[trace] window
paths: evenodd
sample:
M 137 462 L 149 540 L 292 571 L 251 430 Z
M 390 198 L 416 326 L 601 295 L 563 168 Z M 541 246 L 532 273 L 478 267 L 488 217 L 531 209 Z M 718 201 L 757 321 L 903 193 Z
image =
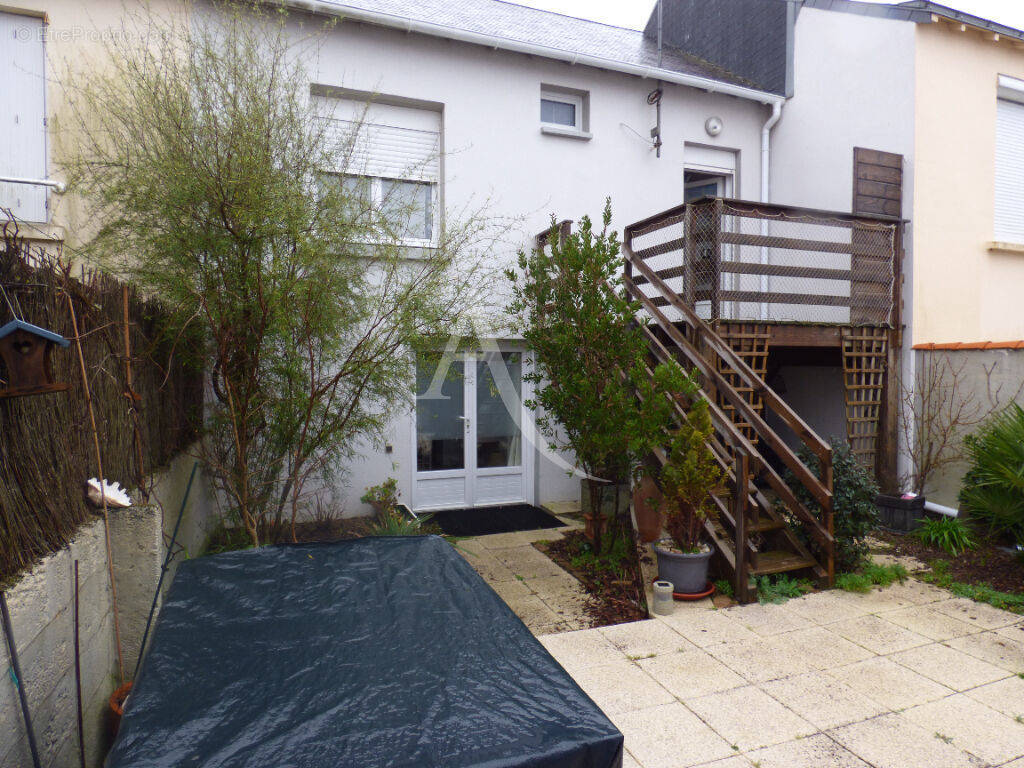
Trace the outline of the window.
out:
M 588 92 L 550 86 L 542 86 L 540 98 L 540 120 L 542 133 L 588 139 L 592 136 L 589 132 L 589 96 Z
M 47 174 L 45 123 L 45 57 L 43 45 L 43 19 L 34 17 L 0 12 L 0 123 L 0 176 L 36 179 L 45 179 Z M 45 223 L 47 194 L 44 186 L 0 182 L 0 206 L 11 208 L 16 218 Z
M 994 241 L 1024 245 L 1024 81 L 1000 75 L 997 106 L 994 190 Z
M 343 189 L 355 209 L 374 217 L 380 227 L 409 246 L 423 247 L 435 244 L 438 231 L 440 164 L 440 113 L 433 110 L 362 102 L 358 100 L 318 95 L 315 91 L 313 97 L 317 109 L 327 122 L 327 136 L 348 147 L 346 168 L 330 169 L 325 178 L 339 178 Z

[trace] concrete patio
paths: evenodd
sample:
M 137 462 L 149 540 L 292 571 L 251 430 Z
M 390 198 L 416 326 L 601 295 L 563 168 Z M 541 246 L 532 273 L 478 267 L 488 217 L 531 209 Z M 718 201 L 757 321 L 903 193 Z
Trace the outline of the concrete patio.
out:
M 541 642 L 626 735 L 626 766 L 653 768 L 704 766 L 708 768 L 821 768 L 947 768 L 990 766 L 1024 768 L 1024 621 L 1021 616 L 964 600 L 931 586 L 912 580 L 864 595 L 835 591 L 812 594 L 780 605 L 750 605 L 718 610 L 702 605 L 677 604 L 673 615 L 629 624 L 542 636 Z

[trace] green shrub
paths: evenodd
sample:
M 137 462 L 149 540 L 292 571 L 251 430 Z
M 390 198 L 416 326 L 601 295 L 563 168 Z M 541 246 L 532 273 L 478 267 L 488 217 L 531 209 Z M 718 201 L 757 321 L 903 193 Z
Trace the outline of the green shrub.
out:
M 832 443 L 834 536 L 835 540 L 835 571 L 850 572 L 858 570 L 863 564 L 868 549 L 865 538 L 878 523 L 878 514 L 875 499 L 878 493 L 878 487 L 873 477 L 857 460 L 845 441 L 834 439 Z M 785 479 L 800 500 L 810 512 L 820 519 L 821 509 L 807 490 L 787 469 Z M 819 557 L 824 559 L 819 546 L 810 534 L 805 523 L 791 516 L 790 523 L 804 543 Z M 818 458 L 805 447 L 799 451 L 799 458 L 814 471 L 820 473 Z
M 836 588 L 851 592 L 868 593 L 874 585 L 887 586 L 897 581 L 902 582 L 909 576 L 904 566 L 898 564 L 884 565 L 869 562 L 864 565 L 860 572 L 850 572 L 838 574 L 835 583 Z
M 734 595 L 734 589 L 732 583 L 726 579 L 720 579 L 713 582 L 717 593 L 732 598 Z
M 938 519 L 927 519 L 922 522 L 921 526 L 913 535 L 927 545 L 938 547 L 944 550 L 954 557 L 969 549 L 975 548 L 977 544 L 971 531 L 961 519 L 944 516 Z
M 369 535 L 376 536 L 415 536 L 425 534 L 424 526 L 430 521 L 430 515 L 422 515 L 417 518 L 408 517 L 396 508 L 392 508 L 389 512 L 383 512 L 378 516 L 377 520 L 369 529 Z
M 964 443 L 971 465 L 964 479 L 959 501 L 972 518 L 985 525 L 991 534 L 1007 538 L 1018 543 L 1024 543 L 1024 409 L 1013 402 L 1008 408 L 993 416 L 974 434 L 967 437 Z
M 758 603 L 784 603 L 789 599 L 799 597 L 811 589 L 809 582 L 797 580 L 784 574 L 776 577 L 774 581 L 767 576 L 758 577 L 757 582 Z

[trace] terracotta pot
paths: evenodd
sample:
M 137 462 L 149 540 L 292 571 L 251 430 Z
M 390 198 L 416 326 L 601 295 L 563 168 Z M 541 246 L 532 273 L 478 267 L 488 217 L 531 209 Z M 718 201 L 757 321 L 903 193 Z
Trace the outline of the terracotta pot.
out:
M 111 712 L 110 724 L 111 734 L 111 738 L 116 737 L 120 724 L 123 713 L 124 704 L 134 684 L 130 681 L 118 687 L 111 695 L 109 699 L 109 705 Z
M 662 535 L 662 517 L 659 506 L 663 496 L 656 483 L 650 478 L 645 476 L 634 488 L 632 497 L 634 514 L 639 540 L 643 543 L 649 543 L 660 539 Z

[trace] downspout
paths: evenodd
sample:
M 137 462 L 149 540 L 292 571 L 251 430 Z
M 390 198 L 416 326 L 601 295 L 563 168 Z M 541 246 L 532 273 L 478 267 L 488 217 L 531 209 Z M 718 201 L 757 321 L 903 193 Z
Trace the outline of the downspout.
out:
M 771 131 L 781 118 L 784 99 L 779 98 L 771 103 L 772 109 L 771 114 L 762 127 L 761 136 L 761 179 L 760 202 L 765 203 L 770 202 L 770 183 Z M 770 285 L 768 275 L 762 274 L 760 278 L 760 292 L 764 294 L 768 293 Z M 761 302 L 759 315 L 761 320 L 768 320 L 768 302 Z M 766 266 L 769 262 L 769 252 L 766 246 L 761 247 L 761 263 Z M 768 221 L 762 218 L 760 226 L 762 236 L 768 236 Z

